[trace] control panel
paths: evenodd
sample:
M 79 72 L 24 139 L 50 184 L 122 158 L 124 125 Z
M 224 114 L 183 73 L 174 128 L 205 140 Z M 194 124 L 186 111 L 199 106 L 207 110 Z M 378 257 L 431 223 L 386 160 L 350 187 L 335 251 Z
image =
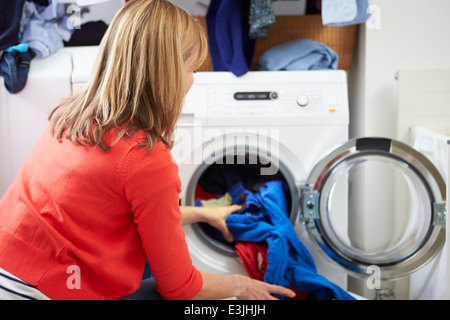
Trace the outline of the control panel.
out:
M 261 85 L 255 86 L 251 85 L 247 85 L 244 92 L 241 87 L 231 85 L 213 86 L 209 86 L 207 91 L 208 101 L 208 116 L 212 117 L 227 116 L 301 116 L 305 113 L 339 113 L 346 105 L 346 95 L 342 95 L 342 87 L 338 85 L 331 85 L 311 84 L 307 85 L 289 84 L 278 85 L 274 84 L 264 86 L 266 90 L 261 90 Z
M 192 119 L 204 119 L 215 123 L 219 122 L 236 121 L 244 123 L 250 121 L 270 122 L 271 118 L 280 123 L 308 123 L 308 119 L 321 117 L 334 118 L 341 116 L 344 121 L 348 121 L 348 101 L 346 77 L 339 71 L 334 70 L 326 72 L 307 71 L 251 72 L 241 77 L 236 77 L 230 73 L 219 72 L 197 73 L 194 84 L 186 97 L 183 112 L 185 116 L 190 115 Z

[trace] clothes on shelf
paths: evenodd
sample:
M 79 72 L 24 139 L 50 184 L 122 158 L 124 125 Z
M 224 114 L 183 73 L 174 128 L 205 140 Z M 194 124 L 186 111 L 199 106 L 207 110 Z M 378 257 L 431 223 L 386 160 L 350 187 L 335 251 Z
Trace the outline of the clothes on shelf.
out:
M 67 26 L 66 6 L 57 2 L 56 0 L 36 0 L 32 1 L 18 0 L 16 1 L 3 1 L 0 5 L 0 10 L 2 18 L 0 20 L 0 50 L 4 50 L 0 57 L 0 74 L 4 79 L 4 85 L 8 92 L 12 94 L 20 92 L 25 87 L 28 75 L 31 60 L 36 56 L 40 58 L 47 57 L 63 47 L 63 40 L 69 40 L 72 32 Z
M 101 21 L 85 23 L 76 29 L 72 24 L 71 16 L 67 11 L 69 5 L 85 6 L 111 0 L 18 0 L 14 1 L 3 1 L 0 5 L 0 63 L 8 63 L 21 60 L 22 65 L 15 67 L 24 75 L 23 61 L 33 57 L 42 58 L 48 57 L 64 46 L 97 45 L 106 31 L 107 25 Z M 272 0 L 211 0 L 206 12 L 206 21 L 210 53 L 214 71 L 229 71 L 238 77 L 248 72 L 253 59 L 255 48 L 255 41 L 268 37 L 270 28 L 276 21 Z M 334 51 L 322 44 L 306 39 L 285 43 L 270 49 L 260 57 L 260 70 L 303 70 L 336 69 L 338 58 Z M 370 0 L 307 0 L 307 13 L 322 14 L 323 25 L 338 26 L 363 23 L 370 17 Z M 2 51 L 25 41 L 29 46 L 30 54 L 16 54 L 3 56 Z M 9 93 L 19 92 L 24 87 L 24 83 L 20 85 L 9 86 Z M 26 78 L 20 77 L 21 81 L 13 80 L 15 75 L 11 74 L 6 82 L 22 83 Z
M 18 44 L 19 39 L 20 21 L 25 0 L 16 0 L 14 1 L 1 1 L 0 4 L 0 50 L 4 50 L 11 46 Z
M 214 71 L 231 71 L 235 76 L 240 76 L 248 72 L 254 53 L 254 40 L 249 37 L 248 13 L 248 2 L 240 0 L 212 0 L 209 6 L 206 18 L 209 47 Z
M 363 23 L 367 21 L 371 15 L 370 8 L 370 0 L 322 0 L 321 9 L 322 19 L 323 25 L 334 26 L 341 26 L 357 24 Z
M 85 45 L 98 45 L 107 28 L 106 24 L 102 21 L 83 23 L 81 27 L 73 26 L 69 6 L 73 4 L 80 5 L 89 5 L 110 0 L 18 0 L 16 1 L 3 1 L 0 6 L 0 74 L 4 79 L 4 83 L 7 90 L 10 94 L 18 93 L 25 87 L 31 60 L 35 58 L 45 58 L 55 53 L 64 46 Z M 82 15 L 86 8 L 79 8 Z
M 337 69 L 338 63 L 338 56 L 335 51 L 323 44 L 313 40 L 307 39 L 299 39 L 280 44 L 268 50 L 262 54 L 259 60 L 259 69 L 262 70 L 276 71 L 281 70 L 329 70 Z
M 43 58 L 47 57 L 63 47 L 63 41 L 69 41 L 73 30 L 70 25 L 66 11 L 67 5 L 59 3 L 57 0 L 49 0 L 49 6 L 41 6 L 33 2 L 25 1 L 21 22 L 21 31 L 22 37 L 21 41 L 29 43 L 30 49 L 35 53 L 38 58 Z
M 272 0 L 250 0 L 249 23 L 249 37 L 252 39 L 263 39 L 267 38 L 270 27 L 275 21 L 275 15 Z
M 212 0 L 207 11 L 207 28 L 211 57 L 214 71 L 231 71 L 235 76 L 240 76 L 248 72 L 253 58 L 255 44 L 255 40 L 267 38 L 270 27 L 277 21 L 274 13 L 272 0 L 252 0 L 248 1 L 230 0 Z M 336 69 L 338 58 L 335 52 L 324 45 L 309 39 L 300 39 L 291 43 L 281 44 L 279 48 L 269 49 L 262 62 L 260 59 L 261 70 L 307 70 Z M 321 14 L 324 25 L 333 26 L 343 26 L 364 23 L 370 18 L 370 0 L 308 0 L 306 13 Z M 275 68 L 265 65 L 281 60 L 285 62 Z M 273 61 L 266 61 L 269 56 L 274 55 L 274 51 L 278 51 Z M 284 50 L 288 47 L 287 57 L 283 57 Z
M 104 21 L 98 20 L 100 21 L 93 21 L 87 22 L 81 25 L 81 28 L 74 30 L 69 41 L 64 41 L 64 47 L 81 46 L 88 46 L 99 45 L 108 27 L 108 25 Z

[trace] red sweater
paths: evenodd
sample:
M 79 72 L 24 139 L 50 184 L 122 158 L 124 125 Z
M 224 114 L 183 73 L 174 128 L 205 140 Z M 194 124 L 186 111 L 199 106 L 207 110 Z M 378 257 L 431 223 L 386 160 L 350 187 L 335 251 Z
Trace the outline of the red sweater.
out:
M 179 206 L 180 181 L 177 166 L 173 161 L 168 149 L 159 141 L 151 153 L 137 145 L 136 139 L 121 140 L 106 153 L 94 146 L 78 146 L 67 140 L 59 142 L 51 136 L 48 127 L 38 141 L 14 181 L 0 201 L 0 267 L 36 287 L 51 299 L 118 299 L 137 290 L 140 284 L 146 256 L 157 283 L 157 289 L 165 299 L 189 299 L 200 291 L 202 284 L 201 274 L 192 264 L 184 237 Z M 111 132 L 104 138 L 107 143 L 117 136 Z M 79 281 L 80 289 L 73 286 Z M 77 266 L 80 273 L 74 273 Z

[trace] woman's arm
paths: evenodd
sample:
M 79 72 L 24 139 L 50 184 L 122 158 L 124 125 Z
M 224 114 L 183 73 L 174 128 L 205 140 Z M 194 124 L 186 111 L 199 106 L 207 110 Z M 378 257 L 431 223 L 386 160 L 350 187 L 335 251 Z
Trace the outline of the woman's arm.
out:
M 276 298 L 270 294 L 280 294 L 292 298 L 296 296 L 293 291 L 283 287 L 269 284 L 262 281 L 252 279 L 246 276 L 237 274 L 229 275 L 217 275 L 205 272 L 201 272 L 203 280 L 202 290 L 193 298 L 198 300 L 209 299 L 224 299 L 234 297 L 246 300 L 272 300 Z M 205 207 L 180 206 L 180 210 L 182 214 L 182 224 L 185 225 L 192 223 L 205 222 L 220 230 L 226 240 L 232 242 L 233 238 L 226 225 L 226 219 L 232 212 L 242 209 L 241 205 L 233 205 L 229 206 Z
M 224 299 L 234 297 L 243 300 L 272 300 L 277 299 L 270 294 L 279 294 L 291 298 L 295 298 L 295 293 L 291 290 L 281 286 L 273 285 L 257 280 L 252 279 L 246 276 L 237 274 L 229 275 L 216 275 L 204 272 L 201 272 L 203 279 L 203 285 L 201 290 L 193 299 L 203 300 L 204 299 Z
M 220 206 L 206 207 L 184 206 L 180 206 L 180 210 L 182 214 L 182 218 L 181 222 L 183 226 L 184 225 L 200 222 L 204 222 L 209 224 L 217 229 L 222 232 L 225 239 L 229 242 L 233 242 L 233 236 L 229 231 L 225 221 L 228 216 L 232 213 L 243 208 L 239 205 L 232 205 L 230 206 Z

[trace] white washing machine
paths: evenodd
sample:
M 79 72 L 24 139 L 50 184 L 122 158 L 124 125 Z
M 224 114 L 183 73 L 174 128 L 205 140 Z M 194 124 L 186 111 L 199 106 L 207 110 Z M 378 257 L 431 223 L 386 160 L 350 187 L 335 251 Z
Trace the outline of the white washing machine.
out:
M 201 182 L 208 181 L 211 169 L 226 175 L 233 167 L 239 172 L 249 173 L 248 164 L 255 166 L 264 180 L 280 179 L 286 182 L 290 190 L 290 218 L 299 236 L 314 257 L 319 273 L 346 290 L 348 274 L 372 281 L 396 279 L 410 274 L 419 269 L 438 253 L 445 240 L 444 216 L 445 187 L 442 178 L 428 159 L 404 143 L 384 138 L 361 138 L 348 141 L 348 105 L 346 72 L 339 71 L 306 71 L 250 72 L 238 78 L 227 72 L 204 72 L 195 74 L 195 82 L 185 101 L 183 112 L 178 125 L 176 140 L 172 153 L 179 166 L 182 188 L 180 204 L 194 206 L 199 186 L 202 191 L 216 193 L 220 190 L 205 190 Z M 185 227 L 186 237 L 194 264 L 201 270 L 221 274 L 246 272 L 231 244 L 216 239 L 204 224 L 195 224 Z
M 31 61 L 30 68 L 25 88 L 17 94 L 9 94 L 4 87 L 2 76 L 0 79 L 0 197 L 4 193 L 16 175 L 25 159 L 40 136 L 48 122 L 48 117 L 51 111 L 59 104 L 61 99 L 67 96 L 86 82 L 91 72 L 98 50 L 96 46 L 63 48 L 47 58 L 43 59 L 36 58 Z

